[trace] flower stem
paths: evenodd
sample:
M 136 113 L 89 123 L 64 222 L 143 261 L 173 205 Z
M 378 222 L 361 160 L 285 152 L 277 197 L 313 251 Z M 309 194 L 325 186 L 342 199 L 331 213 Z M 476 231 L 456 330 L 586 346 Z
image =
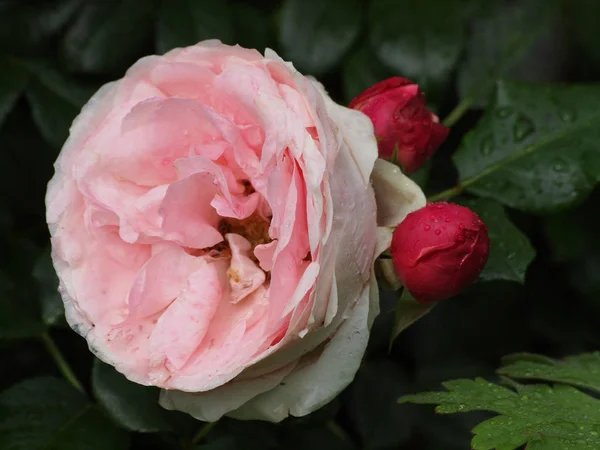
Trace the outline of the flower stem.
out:
M 217 425 L 218 421 L 214 421 L 216 422 L 208 422 L 203 425 L 200 429 L 194 436 L 192 439 L 192 444 L 196 444 L 203 440 L 213 428 Z
M 462 193 L 464 186 L 458 185 L 454 187 L 441 192 L 427 198 L 427 202 L 434 202 L 438 201 L 452 198 Z
M 469 109 L 473 102 L 470 97 L 467 97 L 459 103 L 450 113 L 443 121 L 443 125 L 449 128 L 453 126 L 457 122 L 458 122 L 465 112 Z
M 64 377 L 74 388 L 83 393 L 85 392 L 84 388 L 65 359 L 60 350 L 47 331 L 43 331 L 40 336 L 43 343 L 46 348 L 54 360 L 58 368 Z
M 356 446 L 351 438 L 341 426 L 334 420 L 329 420 L 326 424 L 327 428 L 335 435 L 340 439 L 351 445 L 352 447 L 356 448 Z

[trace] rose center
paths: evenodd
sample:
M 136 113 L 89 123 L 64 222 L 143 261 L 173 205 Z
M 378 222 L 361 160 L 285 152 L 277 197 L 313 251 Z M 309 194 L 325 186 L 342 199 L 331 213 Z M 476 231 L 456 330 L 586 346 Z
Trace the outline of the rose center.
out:
M 248 240 L 252 246 L 252 251 L 257 245 L 266 244 L 272 241 L 269 235 L 270 218 L 265 218 L 255 212 L 250 216 L 244 219 L 226 218 L 221 219 L 218 225 L 219 232 L 224 235 L 230 233 L 238 234 Z

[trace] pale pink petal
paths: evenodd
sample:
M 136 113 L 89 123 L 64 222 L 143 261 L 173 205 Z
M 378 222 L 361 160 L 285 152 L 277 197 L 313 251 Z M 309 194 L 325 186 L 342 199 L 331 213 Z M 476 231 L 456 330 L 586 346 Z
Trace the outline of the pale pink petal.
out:
M 224 239 L 217 229 L 220 217 L 210 203 L 217 191 L 212 174 L 206 173 L 196 173 L 170 185 L 161 204 L 159 213 L 163 219 L 162 227 L 165 239 L 176 241 L 182 245 L 193 248 L 205 248 L 213 246 Z
M 147 317 L 161 311 L 180 295 L 190 274 L 199 268 L 200 260 L 188 254 L 179 245 L 161 245 L 161 251 L 153 255 L 138 273 L 132 285 L 127 298 L 129 310 L 128 320 Z
M 167 369 L 175 373 L 182 368 L 202 341 L 208 330 L 210 322 L 214 315 L 222 298 L 223 289 L 215 263 L 206 263 L 190 275 L 183 289 L 175 300 L 160 317 L 150 337 L 149 346 L 150 359 L 152 367 L 160 367 L 164 365 Z
M 265 282 L 265 274 L 248 256 L 251 250 L 251 244 L 242 236 L 235 234 L 224 235 L 230 246 L 232 254 L 231 263 L 227 273 L 231 290 L 231 302 L 236 303 L 242 300 L 252 293 Z
M 155 100 L 151 99 L 136 105 L 123 120 L 120 140 L 111 143 L 111 152 L 105 152 L 103 156 L 103 166 L 120 178 L 133 181 L 137 184 L 151 186 L 176 181 L 177 175 L 174 165 L 175 160 L 195 153 L 214 160 L 222 154 L 228 144 L 223 141 L 218 146 L 221 134 L 206 117 L 204 107 L 193 100 L 173 98 Z
M 266 271 L 271 271 L 273 266 L 273 261 L 278 241 L 274 240 L 266 244 L 261 244 L 257 245 L 254 249 L 254 254 L 258 260 L 261 268 Z

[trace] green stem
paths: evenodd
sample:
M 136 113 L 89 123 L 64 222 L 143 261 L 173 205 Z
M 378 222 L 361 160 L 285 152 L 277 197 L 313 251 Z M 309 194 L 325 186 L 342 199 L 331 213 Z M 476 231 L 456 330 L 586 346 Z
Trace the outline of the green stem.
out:
M 59 349 L 48 333 L 47 331 L 43 331 L 40 336 L 43 343 L 46 348 L 54 360 L 58 368 L 64 377 L 74 388 L 83 393 L 85 392 L 83 387 Z
M 329 420 L 326 424 L 327 428 L 335 435 L 340 439 L 346 442 L 352 446 L 352 447 L 356 447 L 352 439 L 340 425 L 334 420 Z
M 470 97 L 467 97 L 459 103 L 450 113 L 443 121 L 443 125 L 449 128 L 453 126 L 457 122 L 459 121 L 464 114 L 471 106 L 473 102 Z
M 454 187 L 441 192 L 427 198 L 427 202 L 433 202 L 449 199 L 459 195 L 464 190 L 464 186 L 458 185 Z
M 208 422 L 203 425 L 200 429 L 194 436 L 192 439 L 192 444 L 197 444 L 204 439 L 213 428 L 217 425 L 218 421 L 214 421 L 216 422 Z

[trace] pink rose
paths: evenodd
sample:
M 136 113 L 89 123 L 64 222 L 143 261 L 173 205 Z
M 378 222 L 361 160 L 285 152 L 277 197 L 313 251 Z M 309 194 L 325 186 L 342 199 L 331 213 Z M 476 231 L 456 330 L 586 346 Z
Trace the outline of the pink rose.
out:
M 438 117 L 427 108 L 424 94 L 420 90 L 418 85 L 408 79 L 400 77 L 393 77 L 382 81 L 367 89 L 353 99 L 349 106 L 362 112 L 371 118 L 375 128 L 375 134 L 378 138 L 379 156 L 384 159 L 391 160 L 396 148 L 398 161 L 406 173 L 411 173 L 417 170 L 432 156 L 448 135 L 449 129 L 440 124 Z
M 47 189 L 47 218 L 52 236 L 53 258 L 69 324 L 88 341 L 91 351 L 136 383 L 162 387 L 161 404 L 211 422 L 226 414 L 236 417 L 278 421 L 289 415 L 302 416 L 326 404 L 353 379 L 367 344 L 370 326 L 379 309 L 373 266 L 377 253 L 390 244 L 389 230 L 377 227 L 377 210 L 370 178 L 378 152 L 372 126 L 366 115 L 334 104 L 317 82 L 303 76 L 269 49 L 263 57 L 259 52 L 207 40 L 195 46 L 141 59 L 118 81 L 102 87 L 82 110 L 56 163 L 56 172 Z M 405 214 L 425 204 L 421 190 L 400 175 L 397 189 L 409 192 L 399 214 L 385 213 L 386 220 L 399 222 Z

